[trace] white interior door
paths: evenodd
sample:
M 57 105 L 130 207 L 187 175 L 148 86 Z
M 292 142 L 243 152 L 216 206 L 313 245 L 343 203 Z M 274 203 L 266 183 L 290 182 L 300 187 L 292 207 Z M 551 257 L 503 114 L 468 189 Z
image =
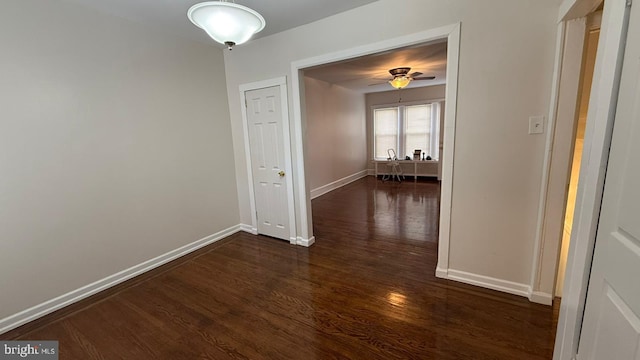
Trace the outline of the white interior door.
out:
M 258 233 L 290 241 L 290 226 L 288 197 L 289 191 L 287 177 L 291 175 L 286 173 L 283 122 L 283 110 L 281 104 L 281 94 L 279 85 L 267 88 L 254 90 L 245 92 L 252 173 L 255 198 Z
M 637 3 L 631 10 L 630 19 L 610 155 L 607 169 L 603 200 L 597 235 L 583 324 L 578 353 L 579 360 L 592 359 L 640 360 L 640 7 Z

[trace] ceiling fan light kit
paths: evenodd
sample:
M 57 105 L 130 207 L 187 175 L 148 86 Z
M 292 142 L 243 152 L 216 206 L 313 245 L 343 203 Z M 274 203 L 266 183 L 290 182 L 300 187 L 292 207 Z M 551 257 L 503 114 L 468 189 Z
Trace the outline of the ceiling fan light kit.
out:
M 247 7 L 223 0 L 221 1 L 211 1 L 199 3 L 194 5 L 188 10 L 187 15 L 189 19 L 193 24 L 202 29 L 213 39 L 218 42 L 226 45 L 230 51 L 235 45 L 239 45 L 246 42 L 255 34 L 263 30 L 266 24 L 265 19 L 256 11 Z
M 407 86 L 408 86 L 412 79 L 406 76 L 399 76 L 389 81 L 389 84 L 393 87 L 397 89 L 401 89 L 406 87 Z
M 398 68 L 390 69 L 389 72 L 393 77 L 393 78 L 387 82 L 393 87 L 397 89 L 402 89 L 408 86 L 412 80 L 432 80 L 436 78 L 433 76 L 423 77 L 419 77 L 420 75 L 424 75 L 420 72 L 415 72 L 409 75 L 409 71 L 411 71 L 411 67 L 400 67 Z

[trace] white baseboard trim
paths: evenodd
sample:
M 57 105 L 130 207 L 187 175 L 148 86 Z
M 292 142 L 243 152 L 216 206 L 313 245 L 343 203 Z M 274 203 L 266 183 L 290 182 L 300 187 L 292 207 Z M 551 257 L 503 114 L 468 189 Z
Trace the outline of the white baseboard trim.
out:
M 308 247 L 314 244 L 315 240 L 315 237 L 311 237 L 310 239 L 304 239 L 301 237 L 290 237 L 289 241 L 291 245 L 298 245 Z M 239 231 L 243 231 L 254 235 L 259 235 L 257 228 L 254 227 L 250 225 L 244 224 L 240 224 L 239 227 Z
M 448 279 L 448 273 L 447 269 L 442 268 L 438 267 L 436 269 L 436 274 L 435 274 L 437 278 Z
M 373 169 L 368 169 L 367 171 L 367 175 L 370 176 L 375 176 L 375 170 Z
M 553 301 L 553 296 L 550 294 L 536 291 L 532 291 L 529 295 L 529 297 L 528 297 L 531 302 L 546 305 L 552 305 Z
M 315 237 L 312 236 L 312 237 L 308 239 L 304 239 L 301 237 L 297 237 L 297 239 L 296 244 L 300 246 L 309 247 L 315 243 Z
M 452 269 L 446 269 L 438 267 L 436 270 L 436 277 L 460 282 L 481 287 L 499 291 L 528 298 L 530 302 L 546 305 L 552 305 L 553 297 L 551 294 L 535 291 L 531 291 L 531 287 L 528 285 L 485 276 Z
M 83 299 L 114 286 L 190 253 L 240 231 L 242 225 L 236 225 L 181 247 L 117 273 L 62 295 L 0 320 L 0 334 L 4 333 Z
M 451 269 L 447 269 L 447 279 L 495 290 L 528 298 L 531 291 L 529 285 L 522 284 L 505 280 L 495 278 Z
M 258 230 L 253 225 L 241 224 L 240 225 L 240 231 L 246 232 L 254 235 L 258 235 Z
M 329 192 L 337 189 L 350 183 L 365 177 L 368 176 L 369 170 L 364 170 L 349 176 L 343 178 L 310 191 L 311 199 L 314 199 Z

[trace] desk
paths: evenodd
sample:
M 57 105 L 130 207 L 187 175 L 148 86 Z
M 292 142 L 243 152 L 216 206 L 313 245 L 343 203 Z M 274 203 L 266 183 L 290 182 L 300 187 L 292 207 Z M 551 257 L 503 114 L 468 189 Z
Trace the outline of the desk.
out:
M 398 160 L 403 170 L 403 174 L 407 176 L 414 176 L 414 181 L 419 176 L 424 176 L 437 177 L 439 169 L 439 161 L 435 160 Z M 376 179 L 379 174 L 385 174 L 389 172 L 379 172 L 379 165 L 383 165 L 385 166 L 391 161 L 387 160 L 374 160 L 374 166 Z M 412 172 L 406 170 L 413 170 Z

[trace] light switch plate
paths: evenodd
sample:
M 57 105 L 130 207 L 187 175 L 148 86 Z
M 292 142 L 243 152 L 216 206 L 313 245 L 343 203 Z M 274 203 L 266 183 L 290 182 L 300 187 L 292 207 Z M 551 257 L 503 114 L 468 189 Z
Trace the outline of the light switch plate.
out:
M 529 134 L 540 134 L 544 133 L 544 116 L 533 116 L 529 118 Z

